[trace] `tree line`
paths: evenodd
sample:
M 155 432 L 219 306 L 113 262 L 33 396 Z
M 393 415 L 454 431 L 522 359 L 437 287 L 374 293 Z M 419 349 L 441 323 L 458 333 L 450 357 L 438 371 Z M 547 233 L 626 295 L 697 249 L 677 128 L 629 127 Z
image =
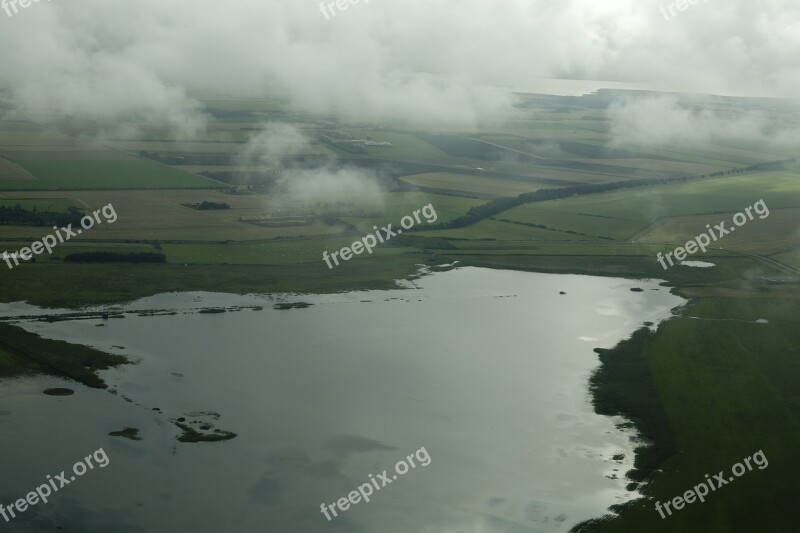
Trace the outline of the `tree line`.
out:
M 64 262 L 79 263 L 118 263 L 122 262 L 127 263 L 166 263 L 166 255 L 162 253 L 146 252 L 131 252 L 127 253 L 109 252 L 80 252 L 67 255 L 64 259 Z
M 35 207 L 31 210 L 27 210 L 19 204 L 11 206 L 6 206 L 0 205 L 0 225 L 27 226 L 35 226 L 39 227 L 54 226 L 65 227 L 69 224 L 78 225 L 81 219 L 84 215 L 80 210 L 72 206 L 68 208 L 67 212 L 63 213 L 44 211 L 38 211 Z

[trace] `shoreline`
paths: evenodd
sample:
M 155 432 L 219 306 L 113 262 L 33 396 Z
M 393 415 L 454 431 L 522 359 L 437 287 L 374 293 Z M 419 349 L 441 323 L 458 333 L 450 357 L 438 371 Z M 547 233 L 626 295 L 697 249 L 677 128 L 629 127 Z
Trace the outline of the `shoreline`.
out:
M 127 358 L 120 355 L 110 354 L 85 346 L 57 340 L 46 339 L 17 326 L 0 322 L 0 356 L 0 378 L 12 378 L 36 373 L 70 379 L 94 389 L 106 389 L 107 385 L 95 372 L 130 363 Z
M 660 328 L 673 317 L 661 323 L 657 331 L 653 332 L 646 326 L 637 330 L 628 338 L 621 341 L 611 349 L 594 348 L 594 352 L 598 355 L 600 366 L 589 379 L 589 390 L 595 412 L 602 416 L 623 418 L 636 432 L 634 452 L 634 467 L 625 474 L 625 479 L 630 481 L 627 488 L 632 491 L 638 491 L 639 497 L 620 504 L 610 506 L 606 515 L 580 522 L 570 529 L 570 533 L 590 533 L 599 530 L 600 526 L 608 526 L 628 508 L 649 497 L 646 490 L 652 476 L 663 463 L 678 451 L 674 434 L 643 351 L 648 344 L 656 342 Z

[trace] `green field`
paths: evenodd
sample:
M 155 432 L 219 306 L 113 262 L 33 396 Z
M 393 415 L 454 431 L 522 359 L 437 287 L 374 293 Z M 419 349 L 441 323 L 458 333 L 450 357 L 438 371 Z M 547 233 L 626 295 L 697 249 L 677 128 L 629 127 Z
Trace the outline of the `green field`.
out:
M 749 174 L 636 189 L 552 201 L 547 203 L 548 210 L 580 214 L 588 214 L 648 222 L 667 216 L 680 216 L 712 213 L 737 212 L 764 198 L 769 208 L 800 207 L 800 172 L 789 171 Z
M 785 264 L 792 266 L 792 267 L 800 269 L 800 247 L 796 247 L 793 251 L 772 255 L 771 257 Z
M 162 249 L 167 254 L 168 262 L 176 264 L 213 265 L 225 264 L 238 265 L 296 265 L 302 263 L 309 263 L 327 268 L 322 258 L 323 251 L 334 252 L 360 239 L 356 237 L 336 238 L 248 244 L 163 244 Z M 375 248 L 370 256 L 366 254 L 355 257 L 338 268 L 344 268 L 357 262 L 369 262 L 375 257 L 387 257 L 407 254 L 414 251 L 412 248 L 386 245 Z M 325 274 L 324 269 L 319 272 L 321 276 Z
M 424 231 L 420 235 L 441 237 L 452 239 L 481 240 L 486 239 L 505 241 L 571 241 L 594 240 L 581 235 L 527 226 L 494 220 L 485 220 L 468 227 L 441 231 Z
M 621 218 L 559 211 L 560 206 L 556 206 L 548 202 L 527 204 L 504 212 L 496 217 L 519 222 L 543 225 L 557 230 L 568 231 L 574 231 L 596 238 L 604 237 L 616 240 L 625 240 L 648 226 L 642 221 Z
M 37 180 L 11 181 L 0 180 L 0 190 L 64 190 L 87 189 L 143 189 L 218 188 L 224 185 L 210 179 L 176 170 L 170 167 L 146 160 L 96 161 L 23 160 L 15 162 L 35 176 Z
M 60 262 L 68 255 L 76 253 L 95 252 L 112 252 L 119 253 L 142 252 L 155 252 L 154 246 L 147 244 L 139 244 L 121 243 L 85 244 L 77 242 L 75 243 L 66 243 L 60 244 L 54 248 L 51 254 L 47 254 L 37 257 L 37 262 Z M 0 242 L 0 252 L 5 251 L 17 251 L 23 247 L 29 247 L 32 241 L 15 241 L 11 242 Z M 32 265 L 29 263 L 23 263 L 26 267 Z
M 753 220 L 740 227 L 735 227 L 732 218 L 735 213 L 726 213 L 710 215 L 665 218 L 661 220 L 636 237 L 637 241 L 648 242 L 683 243 L 706 231 L 706 224 L 715 225 L 722 221 L 726 222 L 725 229 L 735 228 L 736 232 L 726 236 L 716 244 L 739 251 L 768 255 L 777 251 L 800 246 L 800 208 L 771 209 L 768 224 L 756 214 Z

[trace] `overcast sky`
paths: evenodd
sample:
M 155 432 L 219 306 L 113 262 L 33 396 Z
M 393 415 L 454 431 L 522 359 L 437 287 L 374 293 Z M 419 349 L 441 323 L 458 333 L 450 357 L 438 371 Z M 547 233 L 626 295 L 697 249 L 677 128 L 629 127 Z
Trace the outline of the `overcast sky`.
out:
M 541 78 L 571 78 L 625 82 L 660 90 L 755 96 L 796 97 L 800 86 L 800 3 L 796 0 L 700 0 L 670 17 L 667 3 L 655 0 L 368 0 L 326 17 L 315 0 L 42 0 L 9 16 L 0 10 L 0 88 L 18 105 L 53 108 L 67 114 L 112 118 L 134 111 L 144 116 L 165 117 L 176 122 L 188 120 L 196 102 L 186 96 L 186 88 L 204 88 L 230 95 L 257 96 L 272 94 L 289 97 L 297 109 L 367 119 L 404 117 L 465 121 L 502 109 L 508 102 L 493 87 L 542 90 Z

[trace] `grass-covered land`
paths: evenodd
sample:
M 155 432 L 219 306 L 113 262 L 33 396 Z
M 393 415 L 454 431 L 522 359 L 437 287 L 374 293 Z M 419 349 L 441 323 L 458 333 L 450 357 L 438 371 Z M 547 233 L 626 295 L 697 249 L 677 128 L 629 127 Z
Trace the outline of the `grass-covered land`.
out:
M 128 362 L 123 356 L 109 354 L 84 346 L 45 339 L 15 326 L 0 322 L 0 377 L 8 377 L 35 372 L 67 377 L 93 388 L 106 388 L 105 382 L 96 375 L 96 371 L 110 368 Z
M 82 161 L 60 160 L 22 160 L 16 162 L 24 169 L 36 177 L 36 180 L 0 181 L 0 190 L 68 190 L 85 189 L 89 190 L 106 189 L 153 189 L 208 188 L 223 187 L 223 185 L 207 178 L 184 172 L 146 160 L 97 161 L 89 160 Z
M 391 255 L 349 262 L 346 267 L 339 267 L 329 271 L 323 262 L 292 265 L 192 265 L 170 264 L 164 265 L 142 264 L 136 265 L 114 264 L 34 264 L 13 270 L 14 284 L 6 281 L 11 277 L 4 273 L 0 287 L 0 301 L 10 302 L 23 301 L 49 307 L 61 307 L 129 301 L 157 293 L 201 290 L 229 292 L 243 294 L 253 293 L 290 292 L 312 293 L 396 287 L 394 280 L 407 277 L 417 270 L 416 264 L 425 263 L 428 259 L 420 253 L 405 253 L 401 259 Z
M 600 390 L 610 391 L 620 376 L 637 372 L 655 383 L 655 391 L 630 386 L 631 397 L 618 399 L 620 404 L 636 409 L 650 402 L 655 392 L 667 417 L 676 452 L 667 456 L 642 489 L 648 499 L 636 501 L 624 507 L 621 518 L 599 522 L 592 527 L 586 525 L 578 531 L 641 532 L 707 531 L 712 532 L 753 531 L 795 531 L 800 520 L 800 508 L 795 504 L 800 466 L 795 456 L 800 440 L 798 377 L 800 373 L 797 346 L 800 341 L 800 302 L 795 298 L 740 298 L 705 298 L 690 307 L 684 315 L 663 325 L 655 336 L 643 341 L 640 348 L 619 356 L 636 362 L 600 384 Z M 755 469 L 709 495 L 704 503 L 695 502 L 663 520 L 654 508 L 654 501 L 668 501 L 722 470 L 729 479 L 732 466 L 762 449 L 770 464 L 765 470 Z M 646 424 L 658 424 L 660 412 L 644 414 Z M 769 323 L 755 323 L 764 318 Z

